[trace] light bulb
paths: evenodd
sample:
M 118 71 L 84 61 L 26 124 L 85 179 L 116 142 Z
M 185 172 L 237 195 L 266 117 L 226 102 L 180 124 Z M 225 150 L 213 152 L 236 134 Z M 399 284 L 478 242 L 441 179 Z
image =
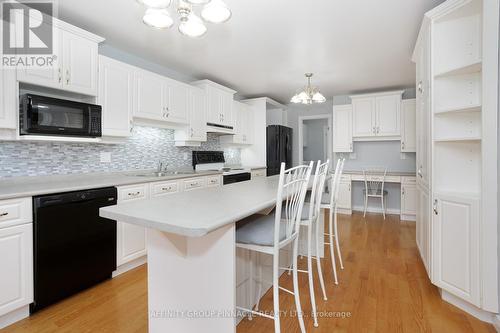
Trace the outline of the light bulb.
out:
M 166 8 L 171 4 L 171 0 L 137 0 L 137 2 L 150 8 L 158 9 L 162 9 Z
M 199 37 L 205 34 L 207 30 L 207 29 L 202 20 L 197 16 L 193 13 L 191 12 L 187 17 L 187 19 L 182 21 L 179 25 L 179 30 L 181 33 L 190 37 Z
M 212 0 L 184 0 L 187 2 L 193 5 L 203 5 L 208 3 Z
M 213 0 L 206 4 L 203 8 L 201 14 L 202 18 L 207 21 L 211 23 L 222 23 L 226 21 L 230 18 L 232 14 L 230 10 L 226 4 L 221 0 Z
M 171 27 L 173 24 L 173 20 L 170 16 L 167 10 L 163 9 L 159 9 L 149 8 L 143 17 L 143 22 L 147 25 L 156 28 L 162 29 Z
M 297 94 L 295 95 L 291 98 L 291 103 L 295 103 L 296 104 L 301 102 L 300 99 Z
M 313 96 L 312 98 L 313 102 L 318 103 L 322 103 L 326 101 L 326 99 L 320 92 L 316 92 Z

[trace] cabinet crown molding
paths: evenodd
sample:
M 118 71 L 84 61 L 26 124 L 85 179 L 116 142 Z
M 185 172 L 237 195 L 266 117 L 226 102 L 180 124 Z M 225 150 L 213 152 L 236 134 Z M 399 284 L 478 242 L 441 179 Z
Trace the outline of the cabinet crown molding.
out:
M 389 91 L 373 93 L 360 94 L 352 95 L 348 96 L 352 99 L 361 98 L 377 97 L 381 96 L 394 95 L 402 95 L 404 92 L 404 90 L 397 90 L 393 91 Z
M 225 91 L 229 93 L 234 94 L 236 93 L 236 91 L 217 83 L 207 79 L 203 79 L 205 80 L 202 80 L 191 82 L 192 85 L 197 86 L 211 86 Z

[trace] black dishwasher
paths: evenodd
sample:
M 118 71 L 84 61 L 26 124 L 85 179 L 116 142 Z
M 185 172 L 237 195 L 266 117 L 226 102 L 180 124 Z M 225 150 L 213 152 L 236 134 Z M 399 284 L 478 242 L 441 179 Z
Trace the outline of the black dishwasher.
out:
M 117 194 L 116 187 L 104 188 L 33 197 L 34 218 L 34 302 L 30 306 L 30 314 L 111 277 L 112 272 L 116 269 L 116 222 L 99 216 L 99 208 L 116 204 Z

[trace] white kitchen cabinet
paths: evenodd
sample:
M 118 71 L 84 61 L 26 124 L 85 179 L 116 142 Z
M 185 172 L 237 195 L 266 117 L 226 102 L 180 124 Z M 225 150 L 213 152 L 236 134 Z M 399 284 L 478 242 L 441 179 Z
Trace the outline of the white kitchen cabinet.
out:
M 416 152 L 416 99 L 409 99 L 407 100 L 403 100 L 401 104 L 401 152 Z
M 175 130 L 175 136 L 176 146 L 200 146 L 201 142 L 205 142 L 207 140 L 206 117 L 207 104 L 206 103 L 206 93 L 202 89 L 195 87 L 190 87 L 188 94 L 188 115 L 189 121 L 187 126 Z
M 206 178 L 206 186 L 209 187 L 218 187 L 222 185 L 222 176 L 218 175 L 214 175 L 216 176 L 210 176 Z
M 353 136 L 360 138 L 392 138 L 400 136 L 400 125 L 401 99 L 402 91 L 387 92 L 374 94 L 359 95 L 351 96 L 353 112 Z
M 267 173 L 267 169 L 266 168 L 262 168 L 260 169 L 255 169 L 251 170 L 251 180 L 259 178 L 266 177 Z
M 0 265 L 2 273 L 0 275 L 0 316 L 4 315 L 12 311 L 16 310 L 33 302 L 33 227 L 31 222 L 26 224 L 18 225 L 5 228 L 0 228 L 0 258 Z
M 144 227 L 117 221 L 117 266 L 122 265 L 146 255 L 147 251 L 146 246 L 146 228 Z M 140 185 L 122 186 L 117 188 L 118 192 L 118 203 L 128 202 L 147 199 L 149 198 L 149 184 L 138 184 Z
M 220 138 L 220 142 L 226 144 L 244 145 L 248 145 L 252 144 L 253 122 L 253 118 L 251 114 L 251 110 L 249 106 L 243 103 L 234 100 L 233 104 L 234 134 L 230 135 L 222 135 Z
M 348 215 L 352 214 L 352 191 L 351 178 L 348 176 L 342 176 L 342 177 L 339 183 L 339 190 L 337 207 L 338 209 L 338 213 L 344 214 L 348 214 Z
M 413 177 L 403 177 L 401 184 L 401 211 L 400 215 L 402 220 L 411 220 L 411 221 L 415 220 L 416 213 L 417 207 L 417 198 L 418 192 L 417 194 L 416 179 Z
M 333 135 L 333 152 L 353 152 L 353 141 L 352 130 L 353 126 L 352 121 L 352 105 L 334 105 L 333 108 L 333 124 L 334 128 Z
M 480 275 L 479 265 L 480 261 L 479 248 L 479 199 L 473 196 L 455 195 L 440 193 L 434 193 L 433 209 L 432 240 L 433 259 L 432 264 L 433 282 L 439 287 L 475 305 L 480 306 Z
M 96 96 L 98 92 L 98 44 L 105 39 L 54 18 L 53 21 L 53 53 L 56 57 L 53 68 L 45 69 L 19 68 L 17 74 L 17 79 L 21 82 L 52 88 L 64 90 L 86 95 Z
M 233 108 L 233 97 L 236 92 L 233 90 L 216 83 L 209 80 L 202 80 L 191 83 L 195 86 L 202 88 L 207 93 L 207 125 L 213 127 L 220 132 L 233 133 L 234 129 Z
M 126 137 L 131 135 L 131 127 L 133 107 L 133 88 L 134 68 L 126 64 L 104 56 L 99 56 L 99 87 L 98 102 L 102 107 L 102 135 L 107 136 Z
M 159 197 L 179 192 L 180 190 L 179 182 L 177 181 L 167 181 L 163 182 L 159 182 L 151 183 L 150 188 L 151 192 L 151 196 L 152 198 Z
M 134 118 L 141 119 L 154 122 L 149 124 L 155 124 L 168 123 L 173 125 L 180 124 L 184 125 L 188 123 L 188 97 L 189 87 L 182 83 L 167 78 L 157 74 L 140 69 L 136 69 L 134 84 L 134 109 L 133 114 Z
M 195 177 L 197 178 L 193 178 L 182 180 L 181 182 L 183 191 L 190 191 L 198 189 L 201 189 L 207 186 L 207 179 L 202 177 Z

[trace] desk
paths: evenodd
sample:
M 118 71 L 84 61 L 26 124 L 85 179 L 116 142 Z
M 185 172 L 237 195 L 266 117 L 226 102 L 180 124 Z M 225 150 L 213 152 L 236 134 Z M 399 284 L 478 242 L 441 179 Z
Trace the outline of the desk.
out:
M 414 221 L 416 218 L 416 198 L 417 194 L 416 185 L 416 177 L 415 173 L 405 172 L 387 172 L 385 180 L 386 183 L 394 183 L 401 184 L 401 189 L 400 193 L 401 199 L 401 207 L 399 211 L 401 220 L 407 220 Z M 348 170 L 344 170 L 339 186 L 338 213 L 351 215 L 353 210 L 359 210 L 359 207 L 352 207 L 352 182 L 364 182 L 364 176 L 362 171 Z M 396 212 L 387 212 L 391 214 Z

